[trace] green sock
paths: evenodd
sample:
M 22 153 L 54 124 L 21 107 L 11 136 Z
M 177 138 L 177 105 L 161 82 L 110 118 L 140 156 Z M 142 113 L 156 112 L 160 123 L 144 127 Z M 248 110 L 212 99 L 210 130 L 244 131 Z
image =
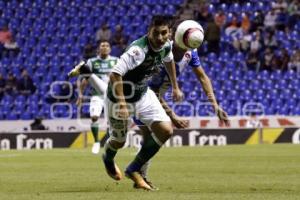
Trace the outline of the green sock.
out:
M 95 142 L 98 142 L 98 138 L 99 124 L 97 122 L 93 122 L 91 125 L 91 129 Z
M 134 160 L 128 167 L 131 171 L 140 171 L 141 167 L 148 161 L 158 152 L 162 145 L 160 141 L 154 136 L 155 138 L 154 140 L 153 135 L 151 135 L 151 136 L 146 139 L 148 140 L 145 140 L 140 151 L 139 152 L 136 156 Z
M 104 150 L 104 155 L 106 160 L 113 161 L 117 153 L 117 150 L 111 147 L 110 143 L 109 145 L 109 140 L 108 140 L 105 145 Z

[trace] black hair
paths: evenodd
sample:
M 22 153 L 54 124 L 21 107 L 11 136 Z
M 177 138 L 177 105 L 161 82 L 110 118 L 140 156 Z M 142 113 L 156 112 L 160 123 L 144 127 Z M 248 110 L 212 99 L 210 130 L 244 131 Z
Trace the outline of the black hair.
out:
M 156 15 L 158 16 L 153 16 L 150 23 L 149 28 L 156 26 L 163 26 L 165 25 L 169 27 L 171 26 L 171 24 L 173 17 L 168 15 Z
M 98 46 L 102 43 L 103 43 L 107 42 L 110 46 L 110 41 L 105 39 L 103 39 L 98 42 Z

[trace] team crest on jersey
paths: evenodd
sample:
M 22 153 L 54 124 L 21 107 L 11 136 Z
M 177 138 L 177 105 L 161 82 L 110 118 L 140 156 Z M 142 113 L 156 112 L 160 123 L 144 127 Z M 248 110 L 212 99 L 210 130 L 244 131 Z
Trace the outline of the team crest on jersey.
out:
M 114 66 L 116 63 L 116 61 L 110 61 L 110 66 Z
M 134 49 L 133 52 L 135 56 L 139 56 L 140 54 L 138 50 L 136 49 Z

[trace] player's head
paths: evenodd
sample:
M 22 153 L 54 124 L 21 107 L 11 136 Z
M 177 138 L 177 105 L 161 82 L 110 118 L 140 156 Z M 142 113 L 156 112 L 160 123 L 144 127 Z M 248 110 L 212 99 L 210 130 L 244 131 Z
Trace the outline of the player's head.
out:
M 111 47 L 109 41 L 105 40 L 103 40 L 99 42 L 98 51 L 98 55 L 103 58 L 106 58 L 111 52 Z
M 151 21 L 148 31 L 148 37 L 151 44 L 154 49 L 158 49 L 162 48 L 164 44 L 168 41 L 170 32 L 170 18 L 166 16 L 154 16 Z

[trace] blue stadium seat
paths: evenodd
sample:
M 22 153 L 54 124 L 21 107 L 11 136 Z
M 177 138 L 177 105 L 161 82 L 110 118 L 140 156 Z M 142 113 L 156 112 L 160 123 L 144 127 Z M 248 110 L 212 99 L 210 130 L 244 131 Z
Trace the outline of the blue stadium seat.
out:
M 176 7 L 173 5 L 167 5 L 164 10 L 164 14 L 167 15 L 168 15 L 172 16 L 176 14 Z
M 270 76 L 270 75 L 269 71 L 265 70 L 264 70 L 260 72 L 259 72 L 257 76 L 257 79 L 264 80 L 268 80 Z
M 261 89 L 258 89 L 254 94 L 254 99 L 258 100 L 259 101 L 263 101 L 261 100 L 265 99 L 265 91 Z
M 211 63 L 215 62 L 217 60 L 217 56 L 216 53 L 212 52 L 210 53 L 209 53 L 207 57 L 207 61 Z
M 241 11 L 241 7 L 239 3 L 234 3 L 233 5 L 232 3 L 229 9 L 230 13 L 231 12 L 239 13 Z
M 275 83 L 274 88 L 279 89 L 283 89 L 287 88 L 288 84 L 286 80 L 282 79 L 280 80 L 279 80 Z
M 262 89 L 266 90 L 270 90 L 274 88 L 273 81 L 268 79 L 264 79 L 262 86 Z
M 151 10 L 149 6 L 147 5 L 143 5 L 140 12 L 139 11 L 139 15 L 146 16 L 150 14 L 151 12 Z
M 291 89 L 295 89 L 295 90 L 299 88 L 300 88 L 300 83 L 299 79 L 294 79 L 290 81 L 288 88 Z
M 243 79 L 250 81 L 256 79 L 256 75 L 257 76 L 255 72 L 251 70 L 248 71 L 244 74 Z
M 226 13 L 227 12 L 229 12 L 227 4 L 223 3 L 219 6 L 219 8 L 217 9 L 221 10 Z
M 240 91 L 248 89 L 248 82 L 245 80 L 239 79 L 237 83 L 235 85 L 235 89 Z
M 244 4 L 242 8 L 243 13 L 244 12 L 247 12 L 252 13 L 250 12 L 255 12 L 255 8 L 256 9 L 254 5 L 250 5 L 252 4 L 249 2 L 248 2 Z M 236 12 L 238 12 L 242 11 L 240 10 L 238 11 Z
M 258 80 L 252 80 L 250 83 L 250 87 L 249 88 L 254 91 L 255 91 L 259 89 L 260 89 L 261 85 L 260 81 Z
M 266 107 L 265 111 L 265 115 L 274 115 L 275 113 L 275 109 L 274 108 L 269 106 L 270 107 Z
M 27 111 L 20 114 L 20 119 L 24 120 L 28 120 L 33 119 L 33 117 L 31 113 Z
M 239 93 L 235 90 L 230 90 L 228 94 L 227 95 L 227 99 L 230 100 L 235 101 L 239 99 L 240 97 Z
M 289 99 L 292 97 L 292 92 L 288 89 L 284 88 L 280 94 L 279 97 L 282 99 L 288 100 Z
M 243 91 L 242 91 L 240 95 L 240 99 L 246 102 L 247 102 L 253 99 L 253 96 L 250 90 L 245 90 Z
M 14 112 L 10 112 L 6 115 L 6 119 L 9 120 L 17 120 L 18 119 L 18 115 Z
M 291 113 L 289 114 L 300 116 L 300 106 L 298 106 L 296 107 L 292 109 L 291 108 Z

